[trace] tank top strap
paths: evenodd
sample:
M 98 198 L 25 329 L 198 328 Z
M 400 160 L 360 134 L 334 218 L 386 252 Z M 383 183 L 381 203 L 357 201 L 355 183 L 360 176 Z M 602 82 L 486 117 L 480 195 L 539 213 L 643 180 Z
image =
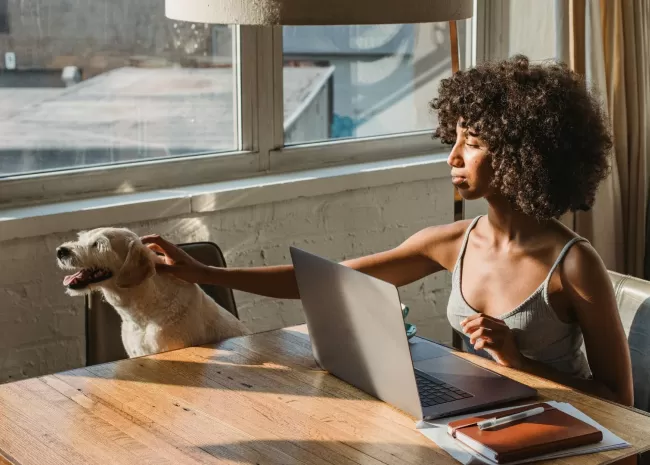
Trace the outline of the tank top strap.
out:
M 586 238 L 580 237 L 575 237 L 566 243 L 556 259 L 549 272 L 544 283 L 545 294 L 553 274 L 557 268 L 562 262 L 564 258 L 572 246 L 577 243 L 583 241 L 588 242 Z
M 465 232 L 463 240 L 454 269 L 457 270 L 464 256 L 467 246 L 469 239 L 470 233 L 475 227 L 479 220 L 483 215 L 479 215 L 474 219 Z

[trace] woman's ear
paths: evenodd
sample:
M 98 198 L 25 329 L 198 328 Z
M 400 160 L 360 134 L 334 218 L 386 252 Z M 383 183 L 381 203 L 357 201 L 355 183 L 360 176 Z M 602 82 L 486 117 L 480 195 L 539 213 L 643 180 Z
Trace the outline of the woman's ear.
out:
M 129 245 L 127 256 L 123 265 L 119 271 L 115 281 L 118 288 L 131 288 L 140 284 L 149 278 L 155 275 L 155 265 L 152 259 L 150 250 L 137 241 L 132 241 Z

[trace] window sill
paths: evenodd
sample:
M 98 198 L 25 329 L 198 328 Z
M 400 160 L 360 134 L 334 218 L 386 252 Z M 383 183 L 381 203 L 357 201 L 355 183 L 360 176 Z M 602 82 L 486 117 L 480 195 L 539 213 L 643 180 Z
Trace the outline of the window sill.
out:
M 212 212 L 304 197 L 310 197 L 379 186 L 448 177 L 449 169 L 446 163 L 446 154 L 433 154 L 421 156 L 302 171 L 185 187 L 111 196 L 0 210 L 0 241 L 39 236 L 111 225 L 121 225 L 191 214 Z

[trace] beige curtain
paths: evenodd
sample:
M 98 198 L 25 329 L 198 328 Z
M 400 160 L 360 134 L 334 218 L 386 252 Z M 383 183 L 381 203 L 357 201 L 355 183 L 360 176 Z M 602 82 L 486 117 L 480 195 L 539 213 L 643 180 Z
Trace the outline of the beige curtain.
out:
M 566 224 L 591 241 L 609 269 L 643 277 L 646 242 L 646 208 L 648 196 L 648 158 L 650 154 L 650 133 L 648 113 L 650 109 L 650 90 L 648 78 L 650 65 L 648 31 L 650 27 L 650 0 L 556 0 L 557 40 L 557 58 L 567 63 L 576 71 L 584 75 L 590 87 L 601 99 L 610 119 L 614 140 L 612 173 L 599 190 L 594 207 L 591 211 L 568 215 L 563 219 Z

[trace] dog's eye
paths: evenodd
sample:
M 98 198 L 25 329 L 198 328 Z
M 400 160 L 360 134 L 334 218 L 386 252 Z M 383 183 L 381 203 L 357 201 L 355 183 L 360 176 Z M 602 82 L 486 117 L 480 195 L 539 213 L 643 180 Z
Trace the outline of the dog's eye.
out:
M 98 246 L 98 241 L 95 241 L 92 245 L 93 248 L 97 248 Z

